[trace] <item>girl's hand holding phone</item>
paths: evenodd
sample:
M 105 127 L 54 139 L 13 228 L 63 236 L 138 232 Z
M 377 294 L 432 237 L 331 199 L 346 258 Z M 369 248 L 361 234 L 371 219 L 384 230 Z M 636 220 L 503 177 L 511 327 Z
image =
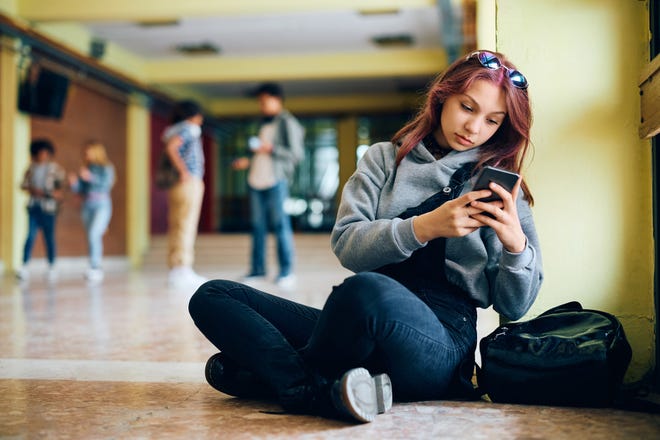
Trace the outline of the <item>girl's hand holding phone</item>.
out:
M 511 192 L 509 192 L 499 185 L 493 182 L 488 185 L 491 191 L 501 198 L 501 202 L 485 202 L 482 200 L 475 200 L 469 203 L 471 208 L 478 210 L 472 217 L 493 229 L 507 251 L 511 253 L 520 253 L 525 249 L 526 243 L 526 238 L 522 229 L 517 212 L 516 201 L 520 191 L 520 186 L 523 180 L 519 177 Z M 467 194 L 475 194 L 481 191 L 474 191 Z

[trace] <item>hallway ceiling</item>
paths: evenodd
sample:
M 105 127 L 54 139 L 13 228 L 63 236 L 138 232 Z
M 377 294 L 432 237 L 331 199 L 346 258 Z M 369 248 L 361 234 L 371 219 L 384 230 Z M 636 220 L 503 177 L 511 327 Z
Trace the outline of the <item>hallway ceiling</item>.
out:
M 392 13 L 364 15 L 354 10 L 342 10 L 322 12 L 312 11 L 215 17 L 183 17 L 177 21 L 146 25 L 138 22 L 116 22 L 92 23 L 87 26 L 93 34 L 103 40 L 112 42 L 148 60 L 166 59 L 186 63 L 192 59 L 205 57 L 244 58 L 334 55 L 340 53 L 367 54 L 383 50 L 372 39 L 382 37 L 410 36 L 412 43 L 405 49 L 432 49 L 440 47 L 439 14 L 436 7 L 427 6 L 402 10 Z M 408 90 L 424 85 L 429 77 L 421 75 L 399 78 L 348 78 L 340 80 L 322 79 L 299 79 L 284 81 L 287 94 L 297 95 L 347 93 L 358 90 L 370 92 Z M 196 82 L 194 86 L 208 96 L 239 96 L 255 86 L 258 81 L 219 82 Z M 195 47 L 217 47 L 218 54 L 194 53 Z M 182 53 L 181 47 L 192 48 L 191 53 Z M 268 79 L 264 71 L 263 81 Z
M 60 0 L 46 3 L 35 0 L 18 0 L 20 15 L 35 23 L 81 23 L 101 45 L 112 43 L 139 57 L 146 64 L 147 80 L 153 86 L 176 86 L 211 99 L 230 99 L 243 97 L 259 83 L 268 80 L 280 81 L 287 96 L 345 95 L 359 93 L 419 92 L 432 76 L 448 64 L 448 46 L 464 44 L 460 22 L 465 4 L 474 4 L 474 0 L 348 0 L 320 1 L 280 0 L 276 2 L 249 0 L 234 2 L 215 0 L 190 0 L 186 2 L 173 2 L 116 0 L 112 2 L 93 0 L 81 3 L 77 0 Z M 181 51 L 181 47 L 188 48 L 188 54 Z

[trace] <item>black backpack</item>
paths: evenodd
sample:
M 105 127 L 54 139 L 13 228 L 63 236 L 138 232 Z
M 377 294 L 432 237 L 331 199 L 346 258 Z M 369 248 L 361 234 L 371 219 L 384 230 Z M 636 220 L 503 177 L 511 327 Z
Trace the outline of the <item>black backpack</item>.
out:
M 502 325 L 482 340 L 479 345 L 482 365 L 477 368 L 477 380 L 480 393 L 488 395 L 493 402 L 510 403 L 574 406 L 611 406 L 617 398 L 632 355 L 632 351 L 620 322 L 611 314 L 596 310 L 583 309 L 579 302 L 571 302 L 551 309 L 531 320 Z

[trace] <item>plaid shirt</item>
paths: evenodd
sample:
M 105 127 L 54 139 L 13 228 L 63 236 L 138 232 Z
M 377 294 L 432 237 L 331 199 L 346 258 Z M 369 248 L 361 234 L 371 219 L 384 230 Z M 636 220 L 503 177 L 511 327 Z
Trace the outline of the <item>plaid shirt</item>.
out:
M 179 153 L 189 172 L 191 174 L 202 179 L 204 175 L 204 156 L 201 138 L 201 129 L 197 126 L 185 120 L 168 127 L 165 131 L 162 137 L 163 142 L 167 143 L 172 137 L 179 136 L 183 142 L 179 148 Z
M 47 162 L 42 164 L 36 163 L 31 164 L 25 173 L 21 188 L 30 192 L 36 189 L 44 192 L 44 196 L 38 196 L 31 194 L 28 203 L 28 208 L 36 206 L 40 206 L 43 211 L 49 213 L 56 213 L 59 207 L 61 200 L 54 192 L 58 190 L 63 190 L 65 179 L 65 171 L 61 166 L 54 162 Z M 40 166 L 44 166 L 47 168 L 44 177 L 41 181 L 37 182 L 34 177 L 36 169 Z

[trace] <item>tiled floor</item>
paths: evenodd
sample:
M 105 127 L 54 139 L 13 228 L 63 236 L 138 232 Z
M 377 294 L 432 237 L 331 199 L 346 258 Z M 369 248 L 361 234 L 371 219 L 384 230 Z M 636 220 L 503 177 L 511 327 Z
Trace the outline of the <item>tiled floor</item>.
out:
M 108 275 L 102 284 L 91 286 L 82 281 L 83 260 L 62 260 L 60 280 L 51 284 L 42 279 L 40 262 L 35 262 L 31 282 L 18 284 L 8 275 L 0 281 L 0 439 L 55 438 L 59 439 L 136 438 L 182 439 L 211 438 L 306 438 L 313 439 L 374 438 L 507 438 L 530 439 L 585 438 L 660 439 L 660 416 L 614 410 L 498 405 L 485 402 L 455 402 L 443 401 L 400 404 L 371 424 L 355 425 L 315 417 L 284 415 L 276 404 L 234 399 L 213 390 L 203 380 L 204 361 L 216 351 L 195 328 L 185 308 L 191 292 L 167 289 L 162 238 L 154 238 L 145 266 L 141 271 L 128 271 L 121 260 L 107 260 Z M 329 250 L 327 235 L 296 235 L 298 258 L 298 287 L 290 292 L 278 291 L 267 282 L 263 288 L 296 300 L 321 307 L 331 287 L 350 273 L 339 266 Z M 245 272 L 249 237 L 242 235 L 211 235 L 198 239 L 198 271 L 210 277 L 236 278 Z M 493 316 L 483 315 L 481 334 L 494 325 Z

